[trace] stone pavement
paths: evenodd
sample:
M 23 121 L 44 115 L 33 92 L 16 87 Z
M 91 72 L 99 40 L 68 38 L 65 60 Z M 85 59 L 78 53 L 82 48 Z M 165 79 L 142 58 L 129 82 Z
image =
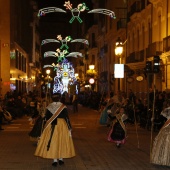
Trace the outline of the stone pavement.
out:
M 34 156 L 34 152 L 36 148 L 36 143 L 30 142 L 28 134 L 32 127 L 33 126 L 29 124 L 28 117 L 24 117 L 19 119 L 14 120 L 11 124 L 7 124 L 3 125 L 4 131 L 0 131 L 0 170 L 51 170 L 55 169 L 62 170 L 166 170 L 170 169 L 170 167 L 158 166 L 150 164 L 150 146 L 151 134 L 149 131 L 139 128 L 135 129 L 134 125 L 128 125 L 128 138 L 126 144 L 119 149 L 115 147 L 115 144 L 111 143 L 106 140 L 109 128 L 105 126 L 100 125 L 99 122 L 100 113 L 99 112 L 79 105 L 79 113 L 73 113 L 71 106 L 68 106 L 69 110 L 69 114 L 73 128 L 72 134 L 75 147 L 76 151 L 76 157 L 69 159 L 65 159 L 65 165 L 61 166 L 53 167 L 51 166 L 52 160 L 39 158 Z

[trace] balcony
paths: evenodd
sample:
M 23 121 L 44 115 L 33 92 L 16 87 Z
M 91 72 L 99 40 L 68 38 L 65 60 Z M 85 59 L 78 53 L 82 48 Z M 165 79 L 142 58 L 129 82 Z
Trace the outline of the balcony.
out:
M 163 52 L 162 41 L 157 41 L 159 42 L 155 42 L 151 44 L 149 44 L 148 48 L 146 50 L 146 58 L 153 57 L 151 56 L 159 55 Z
M 142 1 L 135 1 L 130 8 L 130 11 L 128 13 L 128 18 L 129 18 L 134 14 L 138 12 L 141 12 L 144 8 L 145 10 L 145 1 L 141 0 Z
M 142 50 L 140 51 L 131 53 L 127 58 L 126 61 L 127 64 L 132 63 L 143 62 L 144 60 L 144 55 L 145 53 L 144 52 L 146 51 Z
M 121 29 L 122 28 L 126 28 L 127 20 L 123 18 L 120 18 L 117 23 L 117 30 Z
M 163 52 L 167 52 L 170 51 L 170 36 L 169 36 L 163 39 Z

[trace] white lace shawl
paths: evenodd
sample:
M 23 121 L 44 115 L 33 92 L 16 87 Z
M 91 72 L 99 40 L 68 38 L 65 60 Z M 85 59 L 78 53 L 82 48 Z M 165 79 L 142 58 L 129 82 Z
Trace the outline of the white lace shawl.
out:
M 62 104 L 61 102 L 54 102 L 50 103 L 47 107 L 48 110 L 54 115 L 60 107 Z
M 170 119 L 170 107 L 168 107 L 164 109 L 161 113 L 161 116 L 162 114 L 165 118 Z

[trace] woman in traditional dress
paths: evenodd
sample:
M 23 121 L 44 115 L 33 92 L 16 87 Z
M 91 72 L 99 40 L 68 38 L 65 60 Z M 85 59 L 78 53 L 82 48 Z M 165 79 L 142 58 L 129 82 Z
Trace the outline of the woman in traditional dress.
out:
M 110 132 L 109 133 L 108 137 L 108 141 L 116 143 L 116 145 L 118 148 L 122 145 L 120 144 L 124 144 L 126 139 L 127 132 L 126 131 L 126 123 L 128 119 L 127 115 L 125 113 L 124 107 L 120 107 L 117 111 L 113 117 L 111 114 L 112 113 L 108 113 L 109 118 L 113 121 Z
M 37 112 L 38 112 L 36 116 L 36 114 L 34 115 L 29 119 L 31 123 L 29 124 L 33 124 L 33 128 L 32 129 L 29 133 L 30 141 L 33 141 L 38 142 L 39 138 L 41 135 L 43 128 L 45 124 L 44 118 L 46 109 L 46 101 L 42 100 L 43 101 L 38 104 L 39 108 L 38 110 L 37 108 Z
M 114 102 L 112 98 L 113 97 L 113 93 L 111 93 L 110 96 L 110 98 L 105 97 L 107 98 L 102 102 L 101 115 L 100 116 L 99 123 L 102 125 L 106 125 L 106 123 L 108 127 L 109 126 L 108 115 L 107 111 L 111 109 L 114 104 Z
M 170 100 L 167 101 L 167 106 L 161 113 L 167 120 L 162 127 L 159 132 L 154 141 L 151 156 L 151 163 L 161 165 L 170 166 Z
M 53 102 L 47 106 L 47 110 L 46 113 L 45 118 L 47 121 L 45 124 L 44 129 L 41 136 L 39 141 L 35 152 L 35 156 L 39 156 L 44 158 L 53 159 L 52 167 L 53 166 L 57 166 L 57 164 L 61 165 L 64 164 L 63 158 L 70 158 L 75 156 L 75 151 L 73 142 L 71 134 L 72 127 L 71 126 L 68 115 L 67 107 L 59 101 L 61 97 L 61 94 L 57 93 L 58 94 L 54 94 L 52 98 Z

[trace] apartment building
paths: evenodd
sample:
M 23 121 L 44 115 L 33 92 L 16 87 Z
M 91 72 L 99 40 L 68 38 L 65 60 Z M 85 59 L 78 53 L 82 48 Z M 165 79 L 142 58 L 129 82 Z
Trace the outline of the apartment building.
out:
M 132 89 L 138 97 L 145 98 L 149 88 L 154 89 L 155 86 L 158 91 L 170 90 L 170 80 L 169 73 L 170 69 L 169 64 L 169 38 L 170 34 L 169 29 L 169 22 L 170 2 L 167 0 L 132 0 L 118 1 L 108 0 L 106 1 L 93 1 L 96 7 L 102 7 L 114 11 L 116 15 L 116 19 L 112 19 L 107 16 L 103 17 L 99 14 L 95 15 L 94 25 L 88 31 L 89 42 L 91 45 L 88 50 L 88 59 L 85 64 L 94 64 L 98 73 L 97 86 L 99 91 L 104 91 L 109 94 L 110 90 L 115 92 L 119 90 L 128 92 L 128 89 Z M 155 56 L 160 56 L 160 71 L 157 73 L 152 72 L 148 74 L 145 69 L 147 60 L 153 62 Z M 114 64 L 121 62 L 124 66 L 124 78 L 114 78 Z M 115 45 L 118 38 L 122 39 L 123 47 L 123 52 L 120 57 L 115 55 Z
M 0 94 L 2 98 L 3 98 L 7 91 L 12 91 L 16 90 L 19 92 L 26 92 L 34 90 L 36 86 L 36 76 L 39 71 L 40 66 L 36 66 L 36 71 L 32 71 L 35 67 L 35 63 L 39 61 L 39 47 L 39 42 L 37 42 L 33 39 L 35 36 L 37 41 L 38 39 L 36 36 L 37 31 L 33 28 L 31 24 L 33 21 L 33 15 L 32 4 L 30 4 L 30 1 L 14 0 L 16 1 L 8 0 L 0 0 L 0 12 L 1 10 L 0 19 L 0 74 Z M 35 24 L 34 27 L 35 29 Z M 34 45 L 33 42 L 34 41 Z

